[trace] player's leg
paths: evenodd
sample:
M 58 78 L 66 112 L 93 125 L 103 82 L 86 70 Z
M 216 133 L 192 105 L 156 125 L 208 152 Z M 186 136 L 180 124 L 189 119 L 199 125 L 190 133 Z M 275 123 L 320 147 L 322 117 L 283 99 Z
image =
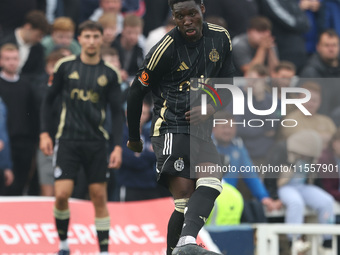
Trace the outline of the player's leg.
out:
M 196 138 L 191 137 L 190 142 L 190 164 L 191 168 L 190 177 L 195 177 L 197 178 L 195 190 L 191 196 L 185 209 L 183 229 L 182 230 L 180 238 L 177 245 L 172 254 L 217 254 L 197 246 L 196 239 L 199 231 L 203 227 L 213 208 L 216 199 L 222 191 L 221 178 L 223 173 L 202 171 L 196 171 L 196 169 L 210 169 L 210 167 L 214 167 L 221 162 L 216 149 L 216 148 L 212 142 L 202 141 Z
M 90 142 L 84 142 L 84 155 L 86 155 L 83 159 L 84 164 L 83 164 L 85 172 L 89 185 L 89 194 L 95 210 L 95 223 L 97 234 L 98 241 L 101 254 L 108 254 L 109 235 L 110 223 L 110 219 L 109 212 L 107 206 L 107 201 L 108 197 L 107 192 L 107 182 L 109 179 L 109 170 L 107 167 L 108 162 L 107 159 L 107 154 L 105 141 L 94 141 Z
M 105 252 L 108 252 L 109 235 L 110 223 L 110 219 L 109 212 L 107 206 L 107 183 L 94 183 L 89 185 L 89 191 L 90 197 L 95 209 L 95 225 L 97 233 L 98 240 L 101 254 L 105 254 Z
M 62 179 L 64 180 L 56 180 L 54 185 L 55 189 L 55 199 L 54 214 L 56 226 L 60 241 L 59 246 L 60 254 L 68 254 L 65 252 L 69 251 L 69 247 L 67 239 L 68 227 L 69 226 L 70 212 L 68 202 L 68 200 L 72 193 L 74 184 L 73 180 L 68 180 Z
M 188 200 L 195 188 L 195 180 L 190 180 L 189 157 L 189 146 L 190 144 L 188 135 L 167 133 L 161 136 L 151 138 L 153 147 L 157 160 L 158 181 L 169 189 L 173 196 L 175 201 L 175 209 L 171 216 L 168 224 L 167 245 L 167 255 L 171 254 L 178 241 L 183 226 L 184 218 L 184 210 Z
M 195 188 L 195 182 L 196 181 L 180 177 L 168 176 L 169 184 L 169 190 L 173 196 L 175 205 L 175 209 L 171 216 L 168 224 L 167 241 L 167 255 L 171 255 L 173 250 L 176 246 L 178 242 L 183 227 L 184 219 L 184 211 L 187 205 L 189 199 L 193 192 Z
M 196 185 L 196 189 L 193 193 L 188 202 L 187 206 L 185 210 L 184 221 L 183 227 L 180 238 L 177 245 L 178 247 L 183 246 L 189 244 L 196 244 L 196 240 L 198 233 L 205 223 L 206 219 L 209 217 L 210 213 L 213 208 L 215 200 L 221 192 L 222 188 L 220 180 L 216 178 L 212 177 L 207 177 L 205 178 L 198 178 Z
M 70 253 L 67 238 L 68 228 L 70 216 L 70 212 L 69 207 L 68 200 L 72 194 L 74 186 L 74 179 L 76 178 L 79 165 L 79 157 L 76 152 L 78 151 L 76 143 L 68 141 L 57 141 L 54 150 L 54 156 L 53 160 L 54 172 L 55 184 L 54 182 L 55 196 L 55 200 L 54 215 L 56 224 L 56 228 L 60 239 L 59 250 L 60 248 L 59 255 L 67 255 Z

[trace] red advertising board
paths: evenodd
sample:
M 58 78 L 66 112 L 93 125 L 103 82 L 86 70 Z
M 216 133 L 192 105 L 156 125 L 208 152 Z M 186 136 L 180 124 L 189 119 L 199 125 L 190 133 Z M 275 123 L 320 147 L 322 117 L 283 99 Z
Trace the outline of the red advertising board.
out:
M 8 198 L 0 197 L 0 255 L 17 255 L 30 254 L 41 255 L 54 254 L 58 249 L 58 238 L 54 223 L 53 210 L 53 198 Z M 111 219 L 110 242 L 110 254 L 115 255 L 165 255 L 167 222 L 174 208 L 172 199 L 167 198 L 140 202 L 112 203 L 108 203 Z M 72 254 L 86 255 L 87 254 L 98 254 L 98 247 L 94 222 L 94 209 L 90 201 L 70 200 L 70 206 L 71 216 L 69 230 L 69 241 Z

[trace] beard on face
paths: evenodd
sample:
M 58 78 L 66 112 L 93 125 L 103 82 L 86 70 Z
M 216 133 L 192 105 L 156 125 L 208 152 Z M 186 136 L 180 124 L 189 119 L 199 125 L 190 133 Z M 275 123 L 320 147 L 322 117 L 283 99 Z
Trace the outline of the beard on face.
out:
M 85 51 L 85 54 L 89 57 L 95 57 L 93 56 L 97 55 L 97 51 L 93 52 Z

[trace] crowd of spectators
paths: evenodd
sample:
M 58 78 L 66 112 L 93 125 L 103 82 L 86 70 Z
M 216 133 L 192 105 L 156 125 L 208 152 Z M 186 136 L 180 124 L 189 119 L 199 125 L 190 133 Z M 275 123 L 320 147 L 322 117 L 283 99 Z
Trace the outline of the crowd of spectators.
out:
M 340 164 L 339 136 L 340 114 L 340 88 L 338 80 L 340 73 L 339 51 L 340 47 L 340 0 L 237 0 L 206 0 L 206 20 L 227 27 L 232 38 L 234 63 L 237 71 L 237 85 L 241 86 L 245 96 L 251 97 L 252 107 L 258 110 L 267 110 L 272 108 L 274 95 L 277 94 L 277 108 L 268 116 L 257 116 L 245 105 L 245 114 L 241 116 L 229 116 L 234 111 L 230 106 L 218 117 L 239 122 L 255 119 L 264 121 L 264 126 L 237 125 L 237 129 L 230 127 L 215 127 L 213 136 L 224 164 L 249 165 L 275 165 L 296 164 L 304 159 L 305 164 L 318 163 L 333 165 L 336 170 Z M 175 26 L 166 0 L 73 0 L 13 0 L 0 2 L 0 173 L 0 195 L 34 195 L 53 196 L 53 177 L 52 158 L 45 157 L 38 148 L 39 138 L 39 113 L 43 97 L 55 64 L 60 58 L 81 52 L 77 40 L 77 27 L 80 22 L 89 19 L 100 22 L 104 29 L 103 58 L 118 69 L 122 78 L 122 105 L 124 106 L 129 85 L 147 53 L 158 40 Z M 283 176 L 272 177 L 255 175 L 241 176 L 224 176 L 225 182 L 239 188 L 245 200 L 245 212 L 250 210 L 246 203 L 254 198 L 268 210 L 287 209 L 286 222 L 302 222 L 301 209 L 305 204 L 317 210 L 320 223 L 334 223 L 333 211 L 329 209 L 334 200 L 340 201 L 339 174 L 330 176 L 309 176 L 305 174 L 282 182 Z M 131 153 L 123 143 L 123 163 L 121 169 L 115 171 L 109 186 L 109 200 L 129 201 L 169 196 L 156 182 L 155 159 L 148 137 L 152 102 L 144 103 L 141 134 L 145 139 L 145 150 L 141 154 Z M 282 115 L 282 96 L 288 98 L 303 99 L 306 95 L 299 93 L 283 94 L 282 88 L 300 87 L 309 91 L 312 97 L 303 105 L 312 115 L 308 116 L 302 113 L 301 108 L 287 107 L 287 115 Z M 293 145 L 302 137 L 314 142 L 313 146 L 321 140 L 320 151 L 315 147 L 313 151 L 304 150 L 302 141 L 296 149 Z M 55 102 L 55 130 L 50 131 L 51 138 L 56 133 L 60 106 Z M 86 191 L 81 193 L 83 179 L 80 175 L 76 190 L 82 198 L 86 198 Z M 279 124 L 293 119 L 298 123 L 296 127 L 285 127 Z M 249 213 L 241 219 L 249 222 L 266 221 L 252 217 Z M 127 126 L 124 122 L 124 139 L 126 143 Z M 264 119 L 280 119 L 274 124 Z M 251 193 L 239 183 L 245 182 Z M 322 214 L 328 214 L 327 220 Z

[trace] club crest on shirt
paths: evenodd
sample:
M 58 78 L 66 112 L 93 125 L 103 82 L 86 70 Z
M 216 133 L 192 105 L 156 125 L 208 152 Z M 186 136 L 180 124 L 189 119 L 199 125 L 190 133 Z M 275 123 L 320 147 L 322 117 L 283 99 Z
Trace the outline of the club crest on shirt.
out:
M 174 166 L 175 170 L 180 172 L 181 171 L 184 169 L 184 163 L 183 158 L 181 158 L 177 159 L 174 163 Z
M 107 77 L 104 75 L 102 75 L 98 77 L 97 82 L 99 86 L 103 87 L 107 85 L 108 81 Z
M 219 54 L 216 49 L 212 49 L 212 50 L 209 54 L 209 58 L 212 62 L 216 63 L 214 62 L 217 62 L 220 58 Z

